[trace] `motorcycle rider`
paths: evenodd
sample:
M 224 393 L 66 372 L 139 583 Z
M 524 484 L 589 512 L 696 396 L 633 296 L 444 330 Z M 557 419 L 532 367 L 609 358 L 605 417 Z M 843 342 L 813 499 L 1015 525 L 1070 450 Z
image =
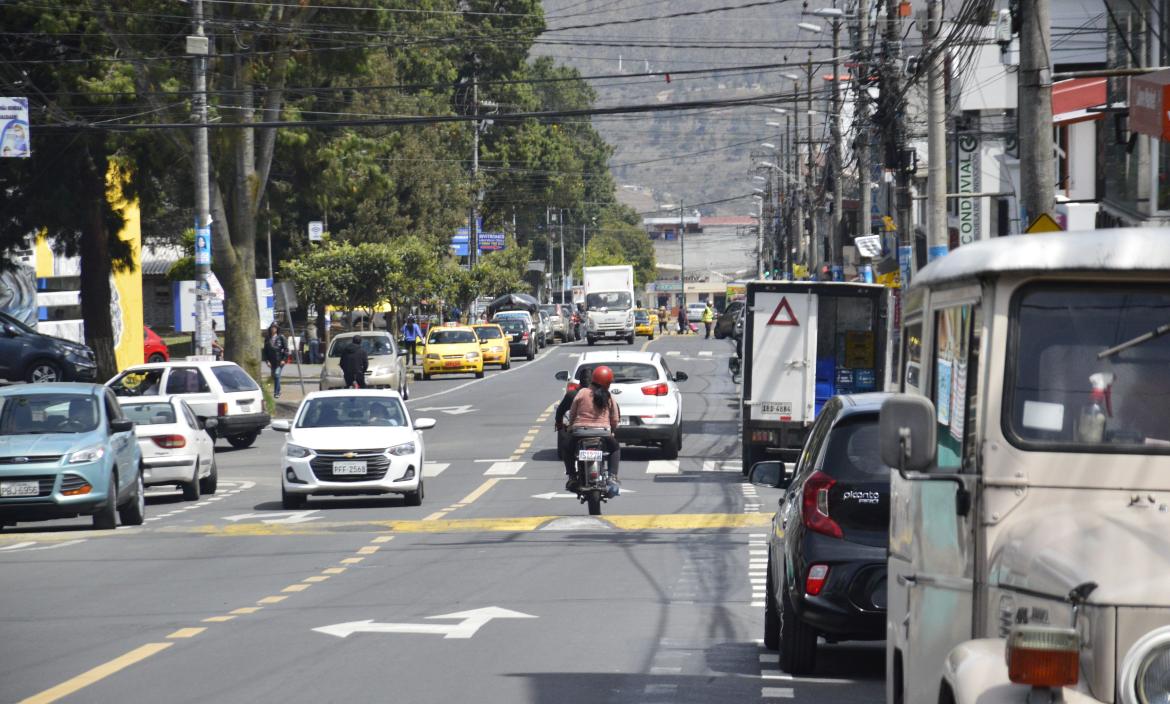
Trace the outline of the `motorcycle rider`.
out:
M 602 365 L 595 368 L 592 373 L 590 386 L 579 391 L 573 400 L 570 408 L 571 418 L 570 434 L 575 428 L 603 428 L 609 430 L 609 435 L 602 439 L 609 454 L 609 472 L 616 489 L 620 459 L 620 447 L 613 434 L 619 424 L 620 414 L 618 405 L 608 390 L 614 379 L 613 371 L 607 366 Z M 576 456 L 576 442 L 574 442 L 571 455 Z
M 570 408 L 573 401 L 581 389 L 589 385 L 592 373 L 589 367 L 583 366 L 578 369 L 576 379 L 577 385 L 566 392 L 557 408 L 554 419 L 558 442 L 558 453 L 564 462 L 567 477 L 570 481 L 573 477 L 576 459 L 573 453 L 573 444 L 569 428 L 564 424 L 564 419 Z

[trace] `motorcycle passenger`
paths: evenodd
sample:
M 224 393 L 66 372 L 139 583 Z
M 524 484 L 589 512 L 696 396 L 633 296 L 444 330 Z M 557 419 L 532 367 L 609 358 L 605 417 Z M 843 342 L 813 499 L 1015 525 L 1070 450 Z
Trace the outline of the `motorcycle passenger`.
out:
M 554 419 L 558 442 L 558 452 L 562 458 L 565 465 L 566 474 L 570 480 L 573 476 L 576 457 L 573 452 L 573 444 L 569 429 L 564 422 L 565 415 L 569 411 L 573 401 L 581 389 L 588 387 L 591 379 L 591 371 L 589 367 L 583 366 L 577 371 L 577 387 L 566 391 L 556 411 Z
M 620 461 L 620 447 L 613 434 L 619 424 L 620 414 L 618 406 L 609 389 L 614 377 L 612 370 L 607 366 L 602 365 L 595 368 L 592 373 L 590 387 L 579 390 L 571 405 L 571 431 L 578 428 L 601 428 L 608 429 L 610 434 L 602 439 L 609 454 L 609 470 L 611 478 L 616 485 Z M 576 456 L 576 443 L 574 441 L 571 455 Z

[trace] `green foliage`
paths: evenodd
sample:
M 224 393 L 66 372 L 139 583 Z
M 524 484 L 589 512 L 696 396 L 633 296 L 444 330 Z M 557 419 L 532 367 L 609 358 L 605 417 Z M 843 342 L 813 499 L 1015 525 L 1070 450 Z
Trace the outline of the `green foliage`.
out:
M 607 210 L 599 222 L 597 233 L 589 240 L 583 258 L 578 257 L 573 266 L 577 276 L 581 276 L 582 266 L 595 266 L 628 264 L 634 266 L 635 286 L 640 288 L 657 278 L 656 260 L 652 244 L 643 229 L 637 223 L 637 216 L 627 208 L 620 207 Z

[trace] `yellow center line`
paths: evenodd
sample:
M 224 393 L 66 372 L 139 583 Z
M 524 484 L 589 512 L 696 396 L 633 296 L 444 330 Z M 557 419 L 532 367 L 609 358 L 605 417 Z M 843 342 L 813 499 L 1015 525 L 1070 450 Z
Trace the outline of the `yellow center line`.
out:
M 179 629 L 173 632 L 166 637 L 169 639 L 182 639 L 194 637 L 207 630 L 205 627 L 191 627 Z
M 331 577 L 328 575 L 314 575 L 316 576 L 311 576 L 304 579 L 303 582 L 308 583 L 317 583 L 325 581 Z
M 172 642 L 146 643 L 118 657 L 40 693 L 23 700 L 18 704 L 50 704 L 108 677 L 128 667 L 154 655 L 172 646 Z
M 394 539 L 394 536 L 382 535 L 384 536 L 377 536 L 370 542 L 374 543 L 379 544 L 388 542 Z
M 239 615 L 246 615 L 255 613 L 261 610 L 262 607 L 242 607 L 234 610 L 228 613 Z
M 273 604 L 281 602 L 287 598 L 286 596 L 269 596 L 258 600 L 257 604 Z
M 306 584 L 294 584 L 288 586 L 281 590 L 283 592 L 300 592 L 307 589 L 312 585 Z
M 352 557 L 348 558 L 341 559 L 341 564 L 355 564 L 359 563 L 364 560 L 364 557 Z
M 346 569 L 347 568 L 339 567 L 326 568 L 328 569 L 323 570 L 323 574 L 329 574 L 333 575 L 345 573 Z
M 217 623 L 226 622 L 234 619 L 237 617 L 234 615 L 222 615 L 205 618 L 201 622 L 208 623 Z
M 472 503 L 480 498 L 499 482 L 500 478 L 490 478 L 458 502 L 465 505 Z
M 372 545 L 360 547 L 356 552 L 356 554 L 361 555 L 369 555 L 378 552 L 380 546 Z

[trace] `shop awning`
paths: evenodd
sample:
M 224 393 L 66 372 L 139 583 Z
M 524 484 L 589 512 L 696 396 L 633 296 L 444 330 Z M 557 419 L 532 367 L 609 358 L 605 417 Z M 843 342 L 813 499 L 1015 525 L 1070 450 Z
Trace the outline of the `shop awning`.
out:
M 1106 99 L 1106 78 L 1083 78 L 1056 82 L 1052 88 L 1053 123 L 1059 125 L 1102 119 L 1102 114 L 1089 109 L 1105 105 Z

